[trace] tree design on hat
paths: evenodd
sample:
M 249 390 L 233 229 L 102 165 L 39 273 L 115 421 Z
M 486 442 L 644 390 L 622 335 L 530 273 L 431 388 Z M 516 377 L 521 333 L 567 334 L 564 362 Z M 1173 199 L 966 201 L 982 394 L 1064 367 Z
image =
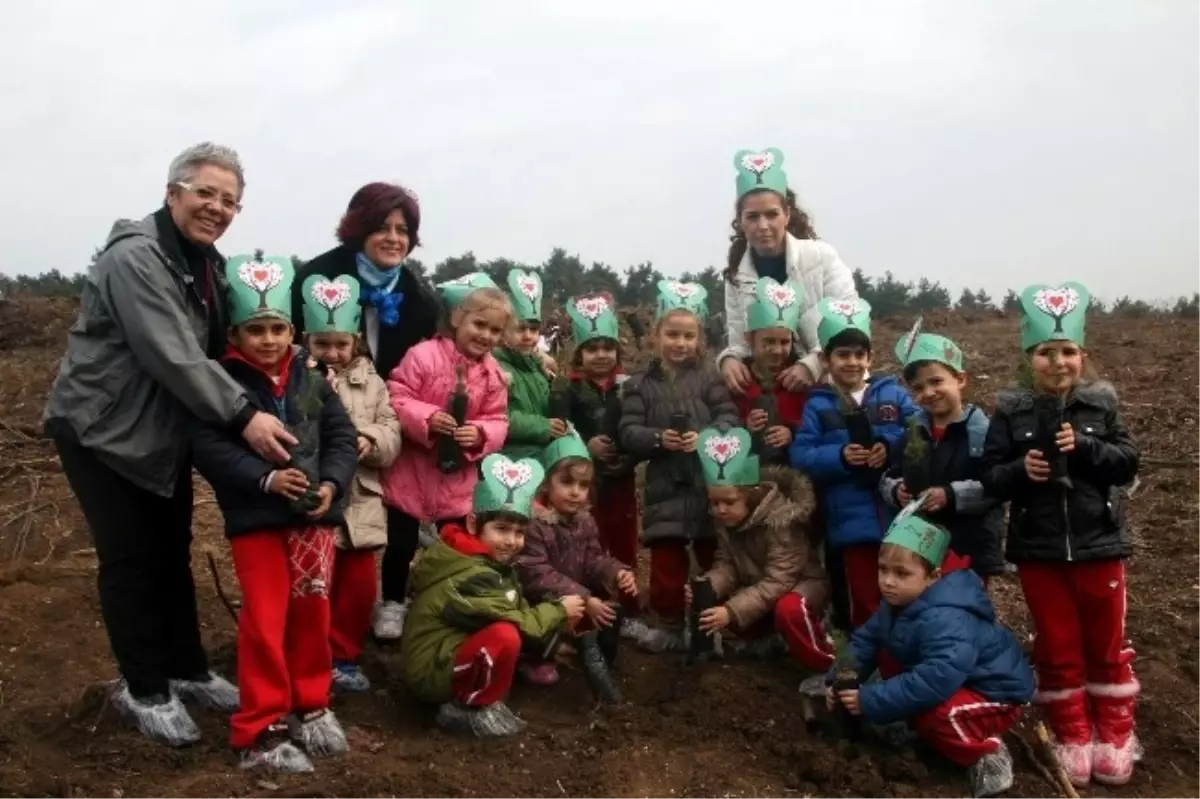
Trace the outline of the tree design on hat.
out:
M 776 321 L 783 321 L 784 317 L 784 312 L 796 302 L 796 292 L 790 285 L 775 283 L 766 287 L 765 294 L 770 303 L 775 307 L 778 315 Z
M 856 300 L 833 300 L 828 302 L 827 306 L 829 310 L 845 319 L 846 323 L 852 325 L 854 322 L 854 317 L 860 312 L 860 303 Z
M 597 331 L 597 321 L 610 307 L 608 299 L 600 294 L 578 298 L 574 302 L 574 308 L 582 317 L 590 323 L 592 332 Z
M 523 273 L 517 276 L 516 281 L 519 291 L 532 302 L 536 303 L 540 300 L 542 292 L 542 286 L 540 281 L 534 276 L 527 273 Z
M 1079 293 L 1073 288 L 1069 286 L 1062 287 L 1038 289 L 1034 294 L 1033 303 L 1036 308 L 1052 318 L 1056 324 L 1053 333 L 1058 334 L 1063 333 L 1063 319 L 1079 306 L 1080 298 Z
M 339 277 L 332 280 L 321 279 L 313 283 L 310 287 L 310 295 L 316 304 L 325 310 L 328 315 L 326 324 L 332 326 L 335 322 L 335 312 L 344 305 L 350 299 L 352 292 L 349 284 Z
M 752 152 L 742 155 L 741 160 L 741 165 L 743 169 L 755 175 L 757 185 L 762 185 L 763 181 L 763 176 L 775 163 L 775 158 L 774 154 L 768 151 Z
M 533 472 L 528 464 L 521 462 L 514 462 L 503 456 L 498 456 L 492 465 L 492 476 L 506 489 L 507 494 L 503 504 L 509 504 L 513 503 L 516 491 L 529 482 L 533 476 Z
M 282 268 L 279 264 L 269 261 L 263 261 L 263 250 L 256 250 L 253 259 L 245 262 L 240 265 L 237 272 L 239 280 L 258 294 L 258 310 L 268 310 L 267 294 L 281 283 L 285 276 Z
M 735 435 L 717 435 L 707 439 L 704 446 L 706 457 L 718 466 L 717 480 L 725 480 L 725 468 L 741 451 L 741 442 Z

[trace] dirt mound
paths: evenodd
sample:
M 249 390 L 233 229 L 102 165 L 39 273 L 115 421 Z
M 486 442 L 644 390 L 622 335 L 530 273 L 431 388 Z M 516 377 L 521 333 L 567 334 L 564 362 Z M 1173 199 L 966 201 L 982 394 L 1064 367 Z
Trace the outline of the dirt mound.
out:
M 0 795 L 355 795 L 962 796 L 964 775 L 920 747 L 897 750 L 870 741 L 852 747 L 809 730 L 799 715 L 795 693 L 799 675 L 785 665 L 729 660 L 683 668 L 675 657 L 628 653 L 622 666 L 629 705 L 612 711 L 593 708 L 579 672 L 566 670 L 561 684 L 547 690 L 518 685 L 511 704 L 530 721 L 529 732 L 513 740 L 487 743 L 454 739 L 433 728 L 430 711 L 412 700 L 398 680 L 394 649 L 370 647 L 364 662 L 376 692 L 343 700 L 336 706 L 354 746 L 346 758 L 319 763 L 316 775 L 288 778 L 242 774 L 226 745 L 226 721 L 212 714 L 196 712 L 206 738 L 201 744 L 178 753 L 151 744 L 122 728 L 104 703 L 101 683 L 114 675 L 95 592 L 95 557 L 84 525 L 50 447 L 37 437 L 37 423 L 75 307 L 74 302 L 12 299 L 0 305 L 0 643 Z M 1138 552 L 1130 562 L 1128 619 L 1143 685 L 1138 724 L 1147 754 L 1130 786 L 1112 795 L 1193 796 L 1198 793 L 1197 652 L 1197 482 L 1198 330 L 1196 321 L 1140 320 L 1135 329 L 1118 320 L 1100 319 L 1088 331 L 1101 373 L 1122 391 L 1125 414 L 1146 458 L 1131 510 Z M 966 350 L 973 400 L 989 408 L 996 391 L 1014 379 L 1017 322 L 995 313 L 927 318 L 929 326 L 954 338 Z M 196 569 L 204 634 L 218 667 L 233 674 L 235 628 L 218 600 L 201 553 L 211 549 L 227 589 L 235 587 L 217 512 L 205 487 L 198 486 Z M 1006 577 L 995 582 L 992 595 L 1005 621 L 1023 633 L 1028 626 L 1017 581 Z M 1014 796 L 1055 794 L 1014 746 L 1018 774 Z M 898 319 L 879 322 L 876 336 L 886 369 L 892 344 L 912 321 Z M 1107 795 L 1098 785 L 1088 795 Z

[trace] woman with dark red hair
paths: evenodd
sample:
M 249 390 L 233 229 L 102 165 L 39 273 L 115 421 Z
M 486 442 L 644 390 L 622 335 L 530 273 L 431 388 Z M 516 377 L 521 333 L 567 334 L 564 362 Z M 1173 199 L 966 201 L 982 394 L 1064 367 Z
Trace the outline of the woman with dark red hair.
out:
M 435 335 L 441 311 L 440 299 L 418 275 L 403 263 L 412 250 L 419 245 L 420 209 L 415 195 L 399 185 L 379 182 L 364 185 L 353 196 L 336 232 L 340 245 L 308 262 L 294 279 L 293 322 L 301 327 L 304 320 L 302 290 L 306 277 L 318 274 L 330 279 L 345 275 L 355 278 L 361 286 L 362 317 L 360 334 L 379 375 L 386 379 L 412 346 Z M 388 541 L 382 564 L 382 602 L 376 610 L 373 627 L 376 637 L 386 640 L 397 640 L 402 633 L 409 568 L 418 544 L 416 533 L 398 519 L 397 510 L 387 507 Z M 354 581 L 370 585 L 372 603 L 374 591 L 374 559 L 359 559 L 362 570 L 355 569 Z

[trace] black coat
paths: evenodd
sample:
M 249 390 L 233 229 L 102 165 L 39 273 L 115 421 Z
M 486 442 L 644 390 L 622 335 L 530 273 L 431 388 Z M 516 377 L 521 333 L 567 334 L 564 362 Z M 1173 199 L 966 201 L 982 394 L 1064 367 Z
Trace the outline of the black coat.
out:
M 1125 512 L 1127 499 L 1124 487 L 1136 477 L 1140 455 L 1120 415 L 1116 391 L 1110 383 L 1089 383 L 1076 388 L 1066 399 L 1063 420 L 1072 426 L 1076 439 L 1075 450 L 1066 456 L 1070 487 L 1059 481 L 1035 483 L 1025 474 L 1024 457 L 1039 437 L 1032 393 L 1027 390 L 1000 392 L 988 432 L 983 459 L 982 483 L 987 491 L 998 499 L 1010 500 L 1007 551 L 1009 561 L 1084 561 L 1127 557 L 1131 551 Z
M 633 460 L 621 452 L 619 427 L 622 410 L 621 382 L 615 381 L 606 390 L 588 378 L 581 375 L 573 375 L 570 382 L 569 395 L 569 421 L 585 443 L 599 435 L 609 436 L 619 453 L 617 461 L 611 464 L 597 464 L 601 485 L 605 477 L 612 478 L 633 474 Z
M 945 527 L 951 534 L 951 549 L 957 554 L 970 557 L 972 570 L 985 576 L 1002 573 L 1004 565 L 1001 549 L 1004 521 L 1004 506 L 994 498 L 987 496 L 981 483 L 982 459 L 989 422 L 985 414 L 975 406 L 967 405 L 961 419 L 948 425 L 940 441 L 933 440 L 928 413 L 919 411 L 915 423 L 894 446 L 889 459 L 890 466 L 881 483 L 881 490 L 888 501 L 898 506 L 897 491 L 902 480 L 911 493 L 934 487 L 945 489 L 947 505 L 937 512 L 921 514 L 926 518 Z M 920 437 L 920 445 L 910 447 L 910 438 L 915 435 Z
M 436 333 L 442 309 L 440 298 L 436 292 L 407 266 L 402 266 L 400 290 L 405 295 L 400 307 L 401 320 L 396 326 L 388 327 L 381 324 L 379 329 L 378 352 L 370 354 L 377 372 L 386 382 L 393 370 L 412 346 L 431 337 Z M 316 273 L 330 279 L 344 274 L 358 279 L 356 252 L 343 244 L 308 261 L 294 278 L 292 300 L 292 318 L 297 331 L 297 342 L 302 341 L 304 320 L 302 289 L 305 279 Z M 360 330 L 364 344 L 368 341 L 366 334 L 366 314 L 364 309 Z M 364 284 L 363 296 L 368 287 Z
M 281 398 L 275 398 L 272 382 L 264 373 L 241 359 L 228 356 L 220 361 L 228 373 L 247 390 L 249 401 L 257 410 L 275 415 L 294 431 L 306 429 L 318 436 L 318 480 L 335 485 L 335 501 L 330 511 L 318 521 L 290 510 L 287 499 L 277 494 L 265 492 L 262 487 L 265 477 L 279 467 L 265 460 L 251 450 L 242 437 L 223 427 L 201 422 L 194 424 L 192 440 L 195 467 L 213 488 L 224 518 L 227 537 L 268 529 L 291 529 L 313 523 L 336 525 L 344 524 L 343 499 L 347 495 L 357 468 L 357 431 L 340 400 L 319 371 L 306 368 L 308 353 L 297 347 L 290 367 L 286 389 Z

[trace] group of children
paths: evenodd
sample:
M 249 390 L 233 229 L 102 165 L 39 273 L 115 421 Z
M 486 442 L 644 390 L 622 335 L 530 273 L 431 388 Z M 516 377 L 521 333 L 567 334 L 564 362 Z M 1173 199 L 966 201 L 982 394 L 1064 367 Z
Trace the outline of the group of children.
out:
M 1085 378 L 1083 286 L 1031 287 L 1022 296 L 1022 341 L 1028 385 L 1000 396 L 994 419 L 963 400 L 967 379 L 960 347 L 917 326 L 895 346 L 905 382 L 870 375 L 874 349 L 867 302 L 822 299 L 818 331 L 826 379 L 804 392 L 785 391 L 777 379 L 792 363 L 803 288 L 762 277 L 747 312 L 748 367 L 757 380 L 734 398 L 704 351 L 705 291 L 700 285 L 662 280 L 652 334 L 654 358 L 626 379 L 615 307 L 603 292 L 570 298 L 565 305 L 575 334 L 571 372 L 551 381 L 538 352 L 543 287 L 537 273 L 513 269 L 504 291 L 481 272 L 439 285 L 447 311 L 439 334 L 411 348 L 385 383 L 358 349 L 359 288 L 353 277 L 310 278 L 302 288 L 308 341 L 294 346 L 290 316 L 291 266 L 287 258 L 233 258 L 227 268 L 232 325 L 225 365 L 259 409 L 279 415 L 299 441 L 288 466 L 271 465 L 222 428 L 201 424 L 195 438 L 196 466 L 212 484 L 223 513 L 244 598 L 237 637 L 241 706 L 231 722 L 243 765 L 307 771 L 313 758 L 346 750 L 346 738 L 329 706 L 331 686 L 362 691 L 368 684 L 357 665 L 375 602 L 374 551 L 384 544 L 384 505 L 440 530 L 413 570 L 400 654 L 404 680 L 420 699 L 439 704 L 438 724 L 480 736 L 513 734 L 526 723 L 503 702 L 517 673 L 539 686 L 557 681 L 556 661 L 574 651 L 598 700 L 621 701 L 615 670 L 620 636 L 658 653 L 684 646 L 693 558 L 709 588 L 696 634 L 723 634 L 732 650 L 785 649 L 808 674 L 800 687 L 873 722 L 908 721 L 930 745 L 969 770 L 976 795 L 991 795 L 1011 785 L 1011 761 L 1000 738 L 1034 694 L 1034 676 L 1013 635 L 997 623 L 985 581 L 1003 569 L 1004 502 L 1008 501 L 1007 558 L 1016 564 L 1036 631 L 1037 700 L 1045 707 L 1063 765 L 1074 782 L 1126 782 L 1135 759 L 1133 654 L 1124 637 L 1124 559 L 1129 553 L 1122 487 L 1134 478 L 1138 458 L 1110 386 Z M 639 542 L 634 466 L 645 462 L 640 542 L 651 550 L 645 608 L 634 573 Z M 840 654 L 826 630 L 832 596 L 842 593 L 853 633 Z M 838 655 L 854 659 L 862 687 L 833 692 L 828 675 Z

